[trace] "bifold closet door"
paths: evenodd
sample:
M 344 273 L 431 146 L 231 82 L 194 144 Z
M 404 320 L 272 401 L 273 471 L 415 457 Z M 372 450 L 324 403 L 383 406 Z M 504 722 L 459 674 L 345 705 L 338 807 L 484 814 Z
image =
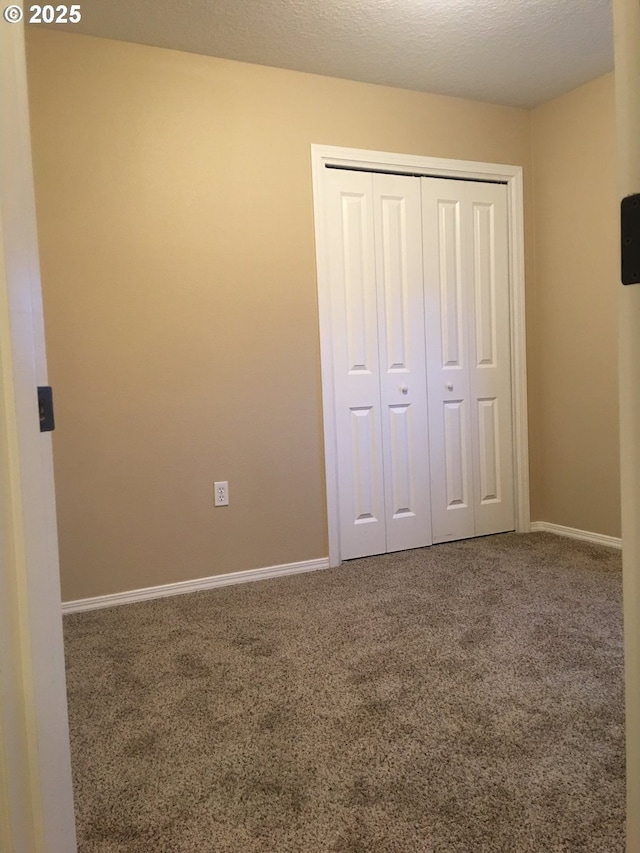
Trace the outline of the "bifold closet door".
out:
M 345 559 L 431 544 L 423 285 L 420 181 L 409 177 L 330 169 L 326 177 L 327 201 L 326 208 L 330 271 L 341 557 Z
M 506 186 L 497 184 L 422 178 L 424 265 L 433 542 L 439 542 L 515 529 L 512 447 L 511 390 L 507 208 Z

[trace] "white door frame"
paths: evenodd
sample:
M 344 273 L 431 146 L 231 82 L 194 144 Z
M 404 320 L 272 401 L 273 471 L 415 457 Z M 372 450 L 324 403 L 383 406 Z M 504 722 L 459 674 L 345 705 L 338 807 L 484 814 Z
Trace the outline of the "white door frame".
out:
M 340 566 L 338 486 L 333 367 L 333 339 L 331 315 L 328 243 L 324 220 L 324 176 L 327 164 L 353 168 L 375 169 L 415 175 L 504 182 L 507 186 L 509 234 L 509 275 L 512 375 L 514 474 L 516 528 L 517 532 L 530 532 L 530 514 L 526 360 L 524 249 L 522 168 L 517 166 L 454 160 L 318 145 L 311 145 L 314 206 L 323 403 L 325 464 L 330 566 Z
M 31 158 L 23 24 L 0 23 L 0 848 L 7 853 L 74 853 L 76 846 L 65 680 L 51 439 L 50 434 L 40 434 L 36 387 L 47 384 L 44 332 Z
M 619 285 L 618 299 L 620 426 L 623 585 L 626 723 L 626 805 L 626 853 L 640 853 L 640 691 L 640 391 L 640 285 L 625 286 Z M 620 197 L 640 191 L 640 0 L 613 0 L 615 50 L 615 68 L 618 186 Z

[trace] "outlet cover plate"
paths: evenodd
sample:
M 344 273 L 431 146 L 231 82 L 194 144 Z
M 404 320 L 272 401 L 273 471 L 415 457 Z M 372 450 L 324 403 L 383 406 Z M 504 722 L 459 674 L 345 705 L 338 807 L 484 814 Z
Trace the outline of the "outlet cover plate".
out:
M 229 506 L 229 494 L 228 481 L 219 481 L 214 483 L 214 504 L 216 507 L 221 506 Z

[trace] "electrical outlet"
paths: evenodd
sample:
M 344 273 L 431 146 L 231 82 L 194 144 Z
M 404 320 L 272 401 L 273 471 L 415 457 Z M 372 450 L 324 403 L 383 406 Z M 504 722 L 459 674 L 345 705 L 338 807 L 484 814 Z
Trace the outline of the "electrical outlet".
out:
M 227 481 L 214 482 L 214 506 L 225 506 L 229 505 L 229 489 Z

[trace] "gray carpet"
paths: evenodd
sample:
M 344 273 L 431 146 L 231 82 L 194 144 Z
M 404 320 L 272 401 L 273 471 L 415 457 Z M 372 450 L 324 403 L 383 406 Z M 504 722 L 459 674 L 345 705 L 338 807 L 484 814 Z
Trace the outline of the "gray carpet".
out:
M 65 617 L 71 733 L 80 853 L 209 853 L 377 853 L 614 851 L 624 850 L 624 751 L 620 552 L 543 534 L 507 534 L 351 562 L 341 568 Z

